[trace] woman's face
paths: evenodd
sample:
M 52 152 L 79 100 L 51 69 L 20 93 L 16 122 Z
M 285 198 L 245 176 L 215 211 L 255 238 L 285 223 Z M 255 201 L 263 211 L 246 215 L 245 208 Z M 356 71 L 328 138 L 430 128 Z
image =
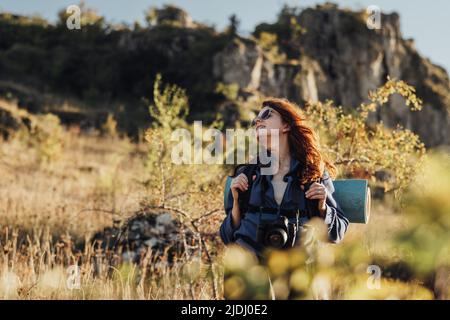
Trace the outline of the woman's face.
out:
M 271 138 L 272 130 L 277 130 L 279 136 L 286 134 L 289 129 L 286 123 L 284 123 L 280 114 L 275 110 L 267 106 L 262 108 L 257 117 L 253 120 L 252 124 L 255 130 L 256 136 L 258 141 L 265 144 L 267 140 L 267 147 L 271 145 Z M 261 139 L 259 138 L 264 135 L 267 135 L 267 139 Z

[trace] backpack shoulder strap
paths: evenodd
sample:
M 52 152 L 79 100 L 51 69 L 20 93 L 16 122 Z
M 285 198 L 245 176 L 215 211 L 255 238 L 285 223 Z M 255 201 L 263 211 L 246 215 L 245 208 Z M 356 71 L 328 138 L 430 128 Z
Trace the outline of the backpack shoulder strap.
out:
M 233 177 L 235 177 L 242 173 L 244 173 L 246 176 L 248 180 L 249 184 L 249 188 L 245 191 L 243 192 L 239 192 L 239 207 L 242 215 L 243 215 L 247 212 L 248 208 L 248 204 L 250 199 L 250 194 L 252 187 L 253 180 L 252 178 L 253 176 L 256 172 L 258 165 L 256 164 L 243 164 L 236 167 Z
M 318 204 L 319 200 L 315 199 L 309 199 L 305 197 L 305 201 L 307 213 L 309 217 L 310 218 L 318 216 L 320 216 L 320 213 L 318 208 Z M 324 172 L 320 178 L 315 182 L 321 183 L 330 178 L 331 178 L 329 173 L 325 168 Z M 312 182 L 305 184 L 305 192 L 307 191 L 313 182 Z

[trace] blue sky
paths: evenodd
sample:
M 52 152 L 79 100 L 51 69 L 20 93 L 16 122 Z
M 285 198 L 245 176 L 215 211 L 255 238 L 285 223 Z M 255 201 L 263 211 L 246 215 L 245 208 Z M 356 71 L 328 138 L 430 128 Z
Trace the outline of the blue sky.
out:
M 252 30 L 257 23 L 264 22 L 273 22 L 284 3 L 301 7 L 313 6 L 327 1 L 301 0 L 174 0 L 169 1 L 163 0 L 84 0 L 87 5 L 96 9 L 110 21 L 131 23 L 135 21 L 143 21 L 143 12 L 151 6 L 161 6 L 165 4 L 174 4 L 188 11 L 191 16 L 197 21 L 215 25 L 218 30 L 223 29 L 228 23 L 228 18 L 231 14 L 235 13 L 241 21 L 241 32 L 246 33 Z M 370 5 L 376 5 L 381 8 L 383 12 L 399 12 L 401 19 L 401 27 L 404 37 L 415 39 L 416 46 L 421 54 L 450 71 L 450 1 L 446 0 L 367 0 L 340 0 L 342 1 L 332 1 L 340 6 L 355 9 L 363 9 Z M 49 20 L 54 21 L 59 10 L 71 4 L 77 4 L 79 0 L 0 0 L 0 10 L 22 14 L 39 14 Z

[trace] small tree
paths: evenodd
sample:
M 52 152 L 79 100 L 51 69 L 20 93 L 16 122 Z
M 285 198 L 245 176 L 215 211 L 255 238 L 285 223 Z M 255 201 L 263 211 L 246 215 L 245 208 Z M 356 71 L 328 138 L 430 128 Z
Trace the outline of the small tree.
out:
M 184 208 L 190 208 L 197 207 L 196 212 L 200 212 L 205 205 L 218 202 L 211 194 L 206 191 L 213 187 L 217 187 L 217 175 L 224 175 L 221 165 L 208 165 L 205 170 L 205 165 L 185 164 L 173 164 L 172 159 L 172 147 L 177 143 L 171 140 L 173 131 L 177 129 L 187 129 L 193 138 L 193 127 L 187 124 L 185 119 L 189 111 L 188 98 L 184 90 L 175 85 L 166 85 L 162 88 L 162 76 L 158 74 L 154 83 L 153 102 L 148 109 L 153 121 L 152 125 L 146 132 L 145 137 L 149 145 L 149 150 L 146 165 L 152 174 L 152 178 L 148 182 L 152 190 L 152 194 L 148 201 L 161 205 L 172 204 L 180 205 Z
M 80 20 L 82 26 L 95 26 L 101 29 L 101 28 L 105 27 L 105 18 L 98 14 L 96 10 L 87 6 L 84 1 L 80 1 L 78 5 L 80 9 L 81 13 L 80 17 L 81 21 Z M 58 12 L 58 19 L 59 17 L 58 23 L 61 27 L 62 25 L 65 29 L 66 22 L 70 15 L 66 11 L 66 7 L 64 9 Z
M 228 34 L 233 36 L 237 34 L 238 30 L 239 30 L 240 20 L 238 19 L 236 14 L 232 14 L 229 18 L 229 24 L 226 31 Z

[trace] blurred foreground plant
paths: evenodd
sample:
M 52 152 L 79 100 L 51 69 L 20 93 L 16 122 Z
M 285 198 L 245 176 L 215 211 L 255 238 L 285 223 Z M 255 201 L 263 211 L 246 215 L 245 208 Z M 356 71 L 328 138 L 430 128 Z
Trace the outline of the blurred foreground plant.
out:
M 259 299 L 267 295 L 268 279 L 266 272 L 270 275 L 277 299 L 448 299 L 450 295 L 449 285 L 450 273 L 450 203 L 447 198 L 450 191 L 450 159 L 448 153 L 431 153 L 426 159 L 423 172 L 416 178 L 407 190 L 405 197 L 405 206 L 402 213 L 403 224 L 386 237 L 375 237 L 376 246 L 381 246 L 387 249 L 379 252 L 370 249 L 359 238 L 347 239 L 338 245 L 329 244 L 325 240 L 324 223 L 318 219 L 310 222 L 310 232 L 301 235 L 305 239 L 309 237 L 308 233 L 313 235 L 317 241 L 313 245 L 302 243 L 299 247 L 284 251 L 267 251 L 265 260 L 260 264 L 249 253 L 240 248 L 231 247 L 227 249 L 224 261 L 226 275 L 224 284 L 225 296 L 231 299 Z M 378 229 L 386 228 L 383 223 L 371 227 Z

